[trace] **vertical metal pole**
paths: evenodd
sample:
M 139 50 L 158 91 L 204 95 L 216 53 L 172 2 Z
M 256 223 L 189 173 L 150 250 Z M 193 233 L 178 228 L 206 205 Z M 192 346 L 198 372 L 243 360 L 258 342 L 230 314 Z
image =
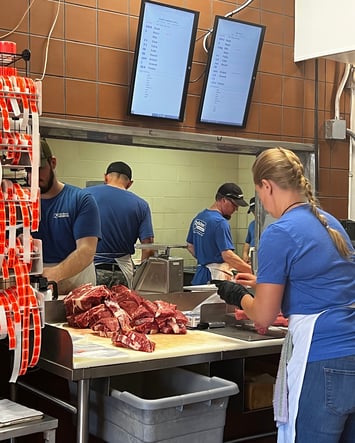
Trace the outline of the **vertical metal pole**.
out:
M 89 379 L 78 380 L 77 401 L 78 401 L 77 430 L 77 443 L 88 443 L 88 437 L 89 433 L 88 426 L 89 404 L 89 388 L 90 384 Z

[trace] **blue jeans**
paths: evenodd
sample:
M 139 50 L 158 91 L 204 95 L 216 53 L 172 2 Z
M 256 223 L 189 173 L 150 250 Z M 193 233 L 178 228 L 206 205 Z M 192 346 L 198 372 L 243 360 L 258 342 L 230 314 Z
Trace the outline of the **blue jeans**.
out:
M 307 363 L 304 381 L 302 388 L 296 425 L 296 443 L 355 443 L 355 356 L 340 358 Z

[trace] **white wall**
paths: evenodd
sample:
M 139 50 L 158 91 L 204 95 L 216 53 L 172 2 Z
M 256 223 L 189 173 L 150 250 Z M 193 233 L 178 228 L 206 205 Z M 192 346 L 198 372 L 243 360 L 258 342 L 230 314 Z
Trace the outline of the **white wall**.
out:
M 60 180 L 83 188 L 89 180 L 103 180 L 104 172 L 111 161 L 124 161 L 132 167 L 134 182 L 130 190 L 148 201 L 151 206 L 156 243 L 165 244 L 186 244 L 187 231 L 192 218 L 202 209 L 212 204 L 218 187 L 224 182 L 235 182 L 241 186 L 247 201 L 254 195 L 254 186 L 252 181 L 251 168 L 255 156 L 242 155 L 149 148 L 48 139 L 53 153 L 58 158 L 57 175 Z M 248 223 L 252 220 L 252 216 L 247 215 L 247 208 L 240 208 L 237 215 L 233 216 L 231 222 L 233 238 L 239 255 L 246 236 Z M 184 258 L 185 265 L 193 265 L 195 261 L 186 250 L 174 249 L 171 254 Z
M 347 63 L 355 63 L 355 35 L 354 30 L 355 4 L 354 0 L 342 0 L 338 1 L 330 0 L 295 0 L 295 42 L 294 61 L 299 61 L 319 57 L 324 57 Z

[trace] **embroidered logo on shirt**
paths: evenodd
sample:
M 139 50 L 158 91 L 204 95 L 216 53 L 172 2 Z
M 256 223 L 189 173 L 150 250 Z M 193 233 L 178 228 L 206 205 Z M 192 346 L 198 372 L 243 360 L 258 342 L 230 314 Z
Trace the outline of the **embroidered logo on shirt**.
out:
M 206 222 L 202 220 L 196 219 L 193 226 L 193 231 L 194 233 L 199 235 L 202 236 L 204 235 L 206 228 Z
M 61 212 L 57 213 L 54 213 L 53 216 L 54 219 L 65 218 L 69 218 L 69 213 L 67 212 Z

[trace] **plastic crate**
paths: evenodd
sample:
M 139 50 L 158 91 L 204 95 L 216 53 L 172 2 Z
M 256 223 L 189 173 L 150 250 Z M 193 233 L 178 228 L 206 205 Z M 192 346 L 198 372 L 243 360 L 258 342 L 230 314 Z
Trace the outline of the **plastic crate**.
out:
M 174 368 L 147 372 L 111 378 L 110 385 L 110 395 L 104 395 L 93 388 L 90 393 L 90 418 L 89 422 L 90 433 L 110 443 L 188 443 L 216 443 L 223 442 L 223 436 L 227 404 L 230 396 L 239 393 L 238 387 L 235 383 L 216 377 L 207 377 L 193 372 L 178 368 Z

